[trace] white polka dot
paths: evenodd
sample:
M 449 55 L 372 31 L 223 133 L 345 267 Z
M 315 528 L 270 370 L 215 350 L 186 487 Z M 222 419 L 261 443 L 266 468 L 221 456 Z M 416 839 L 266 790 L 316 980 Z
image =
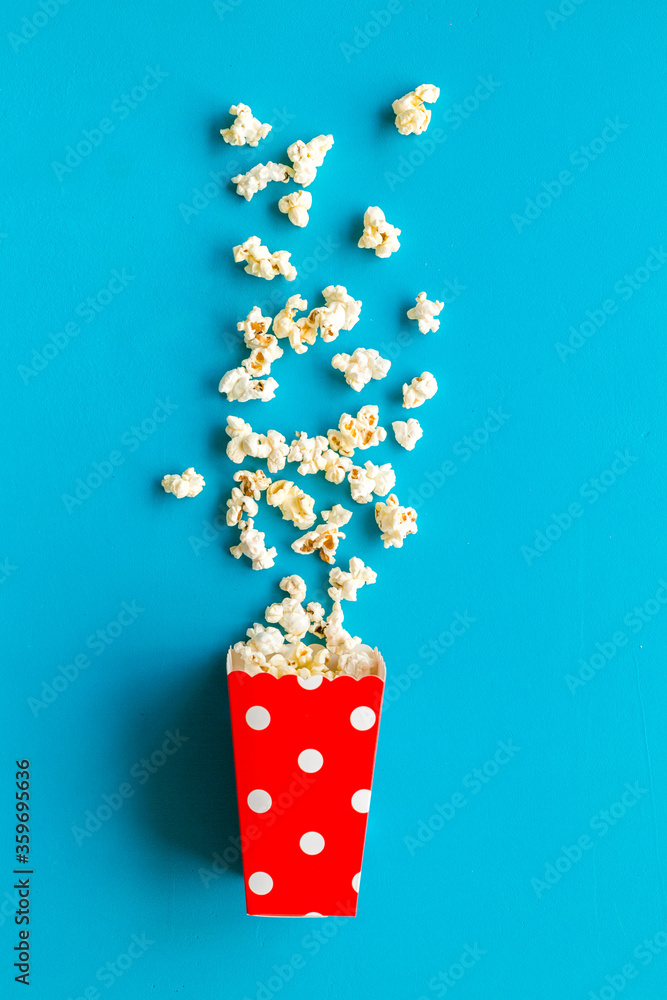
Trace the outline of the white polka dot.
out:
M 316 911 L 312 911 L 305 914 L 306 917 L 323 917 L 324 915 Z
M 358 893 L 359 892 L 360 878 L 361 873 L 359 872 L 353 877 L 352 882 L 352 886 L 354 891 Z
M 258 895 L 264 895 L 270 892 L 273 887 L 273 880 L 270 875 L 264 872 L 259 871 L 253 873 L 248 880 L 248 885 L 251 891 Z
M 248 805 L 251 810 L 257 813 L 265 813 L 271 808 L 272 802 L 270 794 L 264 790 L 260 789 L 255 789 L 248 794 L 247 801 Z
M 314 749 L 306 749 L 301 752 L 298 757 L 298 764 L 301 770 L 305 772 L 312 773 L 320 770 L 323 764 L 323 757 L 321 753 Z
M 298 676 L 298 682 L 304 689 L 313 690 L 319 687 L 323 681 L 323 677 L 320 675 L 311 675 L 310 677 L 304 678 Z
M 376 718 L 376 714 L 369 706 L 359 706 L 353 710 L 350 717 L 350 721 L 353 727 L 358 730 L 363 731 L 370 729 L 375 724 Z
M 255 705 L 249 708 L 246 713 L 246 722 L 251 729 L 258 730 L 263 730 L 269 726 L 271 720 L 270 713 L 264 707 Z
M 367 789 L 359 789 L 352 795 L 351 802 L 353 809 L 359 813 L 368 813 L 370 805 L 371 790 Z
M 303 852 L 309 855 L 314 855 L 318 854 L 323 850 L 325 843 L 323 836 L 319 833 L 314 831 L 310 831 L 302 835 L 300 839 L 300 847 Z

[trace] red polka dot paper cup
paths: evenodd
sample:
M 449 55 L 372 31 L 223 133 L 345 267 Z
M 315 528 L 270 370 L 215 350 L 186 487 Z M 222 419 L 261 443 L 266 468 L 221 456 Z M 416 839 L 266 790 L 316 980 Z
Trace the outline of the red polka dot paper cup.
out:
M 227 666 L 247 913 L 259 916 L 356 916 L 364 844 L 385 679 L 385 665 L 380 656 L 378 674 L 357 679 L 343 674 L 331 680 L 320 677 L 302 679 L 290 674 L 279 678 L 263 672 L 252 675 L 244 670 L 241 659 L 230 648 Z

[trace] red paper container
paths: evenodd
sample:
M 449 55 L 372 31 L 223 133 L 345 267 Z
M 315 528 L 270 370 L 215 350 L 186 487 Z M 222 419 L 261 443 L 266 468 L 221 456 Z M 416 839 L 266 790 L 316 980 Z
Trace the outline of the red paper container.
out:
M 344 675 L 331 680 L 318 677 L 303 680 L 291 674 L 278 679 L 263 671 L 252 675 L 243 670 L 240 658 L 230 648 L 227 667 L 247 911 L 252 916 L 355 916 L 386 669 L 380 656 L 378 674 L 357 679 Z

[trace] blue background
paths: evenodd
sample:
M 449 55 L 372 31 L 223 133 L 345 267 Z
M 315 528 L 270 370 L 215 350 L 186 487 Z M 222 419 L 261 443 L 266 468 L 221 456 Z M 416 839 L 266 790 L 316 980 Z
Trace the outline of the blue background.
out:
M 2 602 L 4 653 L 1 962 L 8 996 L 23 989 L 12 982 L 13 759 L 30 757 L 33 777 L 32 997 L 54 1000 L 93 996 L 212 998 L 389 996 L 482 998 L 612 996 L 658 998 L 667 985 L 665 683 L 666 612 L 655 596 L 667 571 L 665 543 L 664 265 L 641 271 L 664 237 L 664 5 L 563 2 L 559 21 L 541 3 L 427 3 L 298 5 L 252 2 L 48 4 L 9 0 L 2 11 L 3 193 L 0 211 L 5 411 Z M 396 465 L 399 497 L 419 504 L 419 534 L 385 553 L 368 507 L 356 509 L 341 556 L 362 555 L 379 574 L 348 612 L 349 627 L 383 650 L 389 673 L 357 919 L 338 923 L 247 918 L 234 838 L 238 834 L 223 663 L 226 649 L 276 596 L 280 575 L 302 571 L 313 589 L 325 581 L 321 564 L 290 553 L 291 527 L 264 511 L 261 526 L 280 551 L 275 569 L 257 574 L 228 555 L 236 533 L 213 524 L 235 471 L 224 455 L 226 414 L 239 411 L 260 430 L 327 432 L 342 410 L 377 401 L 384 426 L 401 417 L 400 384 L 426 368 L 437 374 L 440 393 L 418 412 L 426 433 L 411 454 L 389 439 L 373 456 Z M 272 406 L 232 407 L 216 392 L 219 377 L 242 358 L 234 324 L 257 302 L 272 315 L 297 290 L 314 304 L 327 283 L 343 283 L 364 305 L 355 331 L 275 365 L 281 388 Z M 299 231 L 277 212 L 277 185 L 245 204 L 226 178 L 323 131 L 336 139 L 314 184 L 310 225 Z M 255 281 L 232 262 L 231 247 L 256 232 L 271 249 L 290 249 L 301 275 L 295 283 Z M 392 126 L 391 101 L 423 81 L 442 87 L 422 149 Z M 392 358 L 391 376 L 356 395 L 328 365 L 331 354 L 363 345 Z M 364 209 L 377 203 L 402 231 L 400 252 L 387 261 L 356 249 Z M 256 150 L 232 149 L 218 135 L 239 100 L 275 127 Z M 447 301 L 439 333 L 421 337 L 404 315 L 420 289 Z M 199 498 L 178 503 L 160 492 L 160 477 L 193 464 L 208 484 Z M 141 765 L 176 730 L 188 740 L 146 780 Z M 115 452 L 116 467 L 78 503 L 65 499 Z M 88 837 L 75 834 L 106 796 L 122 804 Z M 107 646 L 93 637 L 116 619 L 125 601 L 136 615 Z M 99 141 L 65 171 L 60 166 L 86 130 Z M 310 477 L 319 509 L 348 494 Z M 455 984 L 456 964 L 467 944 L 479 957 Z M 497 751 L 499 740 L 519 748 L 505 764 L 487 764 Z M 134 935 L 147 935 L 138 958 L 120 963 Z M 154 89 L 123 102 L 152 67 Z M 452 644 L 448 629 L 458 612 L 470 624 Z M 484 432 L 489 409 L 505 414 L 500 429 Z M 627 783 L 639 785 L 632 805 L 617 807 Z M 155 401 L 167 401 L 170 416 L 154 424 Z M 113 269 L 130 277 L 107 296 Z

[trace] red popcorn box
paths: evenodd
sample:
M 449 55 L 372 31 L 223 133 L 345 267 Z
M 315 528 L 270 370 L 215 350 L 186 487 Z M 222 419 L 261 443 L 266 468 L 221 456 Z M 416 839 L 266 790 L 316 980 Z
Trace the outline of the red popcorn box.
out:
M 331 679 L 315 676 L 305 679 L 290 674 L 277 678 L 263 671 L 253 675 L 244 670 L 241 658 L 229 649 L 227 667 L 247 914 L 259 916 L 355 916 L 385 679 L 385 665 L 378 653 L 378 673 L 357 678 L 344 674 Z

